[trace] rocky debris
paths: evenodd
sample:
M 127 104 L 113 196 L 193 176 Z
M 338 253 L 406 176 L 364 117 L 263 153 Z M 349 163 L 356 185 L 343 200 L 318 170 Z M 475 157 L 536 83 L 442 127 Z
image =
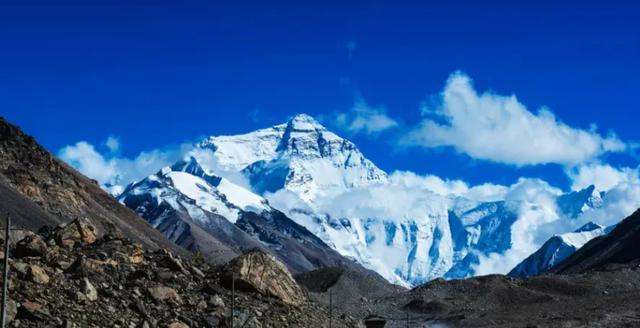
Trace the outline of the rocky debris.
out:
M 60 246 L 67 247 L 72 247 L 78 243 L 91 244 L 95 242 L 97 238 L 96 228 L 90 224 L 88 220 L 82 219 L 77 219 L 69 223 L 60 227 L 54 232 L 55 240 Z
M 293 305 L 302 305 L 306 300 L 306 293 L 297 283 L 283 264 L 275 259 L 272 255 L 268 254 L 261 250 L 255 249 L 231 261 L 227 266 L 225 272 L 225 278 L 228 287 L 235 274 L 235 284 L 236 288 L 257 292 L 276 297 L 288 304 Z
M 11 303 L 9 307 L 9 327 L 44 328 L 52 327 L 79 328 L 83 327 L 158 328 L 168 327 L 215 328 L 228 328 L 231 323 L 231 290 L 225 288 L 224 279 L 231 267 L 211 266 L 200 260 L 181 258 L 163 250 L 149 252 L 125 237 L 107 235 L 99 236 L 91 243 L 78 239 L 60 237 L 60 229 L 52 229 L 33 239 L 20 241 L 23 245 L 32 244 L 38 237 L 48 245 L 47 252 L 30 253 L 35 256 L 12 258 L 9 285 Z M 291 277 L 281 264 L 261 254 L 253 254 L 236 263 L 243 272 L 241 281 L 250 281 L 259 287 L 250 290 L 236 289 L 234 320 L 236 327 L 284 328 L 321 327 L 326 325 L 327 311 L 325 307 L 304 301 L 304 293 L 300 287 L 291 283 Z M 334 327 L 358 327 L 357 322 L 334 317 Z M 264 274 L 264 281 L 258 279 L 257 272 Z M 74 240 L 73 247 L 69 246 L 68 240 Z

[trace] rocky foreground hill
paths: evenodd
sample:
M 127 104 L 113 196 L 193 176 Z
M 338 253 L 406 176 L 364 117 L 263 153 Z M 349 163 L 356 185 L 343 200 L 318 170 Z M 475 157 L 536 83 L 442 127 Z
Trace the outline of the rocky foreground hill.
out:
M 180 258 L 165 250 L 147 251 L 138 243 L 119 235 L 99 235 L 94 227 L 84 220 L 78 220 L 54 229 L 44 230 L 37 234 L 25 230 L 11 231 L 12 244 L 9 285 L 9 327 L 144 327 L 184 328 L 189 327 L 230 327 L 232 302 L 231 278 L 235 276 L 234 284 L 236 288 L 234 312 L 235 327 L 324 327 L 327 323 L 328 314 L 325 308 L 307 300 L 307 292 L 296 283 L 283 264 L 270 255 L 258 250 L 240 256 L 225 266 L 212 267 L 197 257 L 189 259 Z M 333 327 L 358 327 L 354 319 L 333 318 Z

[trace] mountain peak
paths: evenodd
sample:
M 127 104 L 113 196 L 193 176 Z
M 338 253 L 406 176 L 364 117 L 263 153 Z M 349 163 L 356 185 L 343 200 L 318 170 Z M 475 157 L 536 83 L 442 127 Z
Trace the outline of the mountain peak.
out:
M 327 129 L 319 123 L 316 119 L 309 115 L 305 113 L 300 113 L 291 118 L 286 125 L 296 131 L 304 131 L 323 130 Z
M 595 186 L 591 185 L 581 190 L 568 193 L 558 197 L 557 201 L 558 206 L 562 212 L 572 218 L 576 218 L 583 213 L 589 210 L 601 207 L 603 201 L 600 193 L 595 188 Z
M 587 223 L 576 230 L 573 232 L 578 233 L 583 232 L 587 232 L 599 229 L 603 229 L 605 228 L 593 222 L 589 222 Z

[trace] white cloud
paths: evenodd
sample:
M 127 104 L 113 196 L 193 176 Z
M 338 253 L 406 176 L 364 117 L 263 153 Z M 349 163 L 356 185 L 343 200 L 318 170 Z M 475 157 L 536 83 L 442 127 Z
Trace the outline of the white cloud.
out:
M 369 135 L 375 135 L 392 128 L 398 126 L 398 122 L 387 115 L 385 109 L 382 107 L 371 107 L 360 98 L 349 111 L 342 113 L 337 113 L 335 116 L 334 122 L 337 127 L 352 134 L 356 134 L 363 133 Z
M 553 163 L 568 165 L 574 165 L 594 159 L 607 152 L 617 152 L 625 150 L 626 146 L 614 135 L 603 137 L 593 129 L 587 130 L 571 127 L 560 121 L 547 109 L 542 109 L 535 113 L 530 112 L 515 96 L 504 96 L 489 92 L 480 94 L 474 89 L 471 79 L 462 73 L 454 73 L 449 79 L 441 96 L 441 106 L 422 112 L 431 117 L 425 119 L 402 139 L 404 143 L 426 147 L 436 147 L 449 146 L 474 158 L 520 166 Z
M 602 207 L 585 213 L 580 219 L 581 224 L 588 222 L 594 222 L 603 226 L 608 226 L 616 224 L 640 208 L 640 180 L 638 177 L 638 170 L 634 170 L 624 179 L 623 179 L 611 189 L 604 194 Z
M 458 180 L 444 180 L 438 176 L 432 175 L 421 176 L 415 173 L 408 171 L 394 171 L 389 177 L 391 183 L 395 185 L 400 185 L 413 190 L 428 190 L 436 194 L 444 196 L 451 195 L 463 195 L 469 191 L 469 187 L 464 181 Z
M 348 56 L 349 60 L 351 60 L 353 56 L 353 54 L 357 47 L 357 43 L 354 41 L 350 41 L 346 43 L 346 48 L 348 52 Z
M 550 238 L 556 234 L 571 232 L 589 222 L 593 222 L 602 226 L 610 226 L 616 224 L 636 211 L 640 206 L 640 181 L 637 170 L 627 169 L 616 169 L 606 165 L 585 166 L 584 171 L 590 171 L 583 176 L 592 176 L 593 172 L 603 171 L 607 175 L 613 175 L 613 180 L 604 179 L 605 182 L 616 181 L 608 191 L 604 194 L 602 206 L 598 208 L 588 210 L 576 219 L 567 218 L 557 209 L 556 200 L 561 191 L 540 180 L 522 179 L 513 186 L 505 196 L 507 202 L 518 207 L 518 219 L 511 228 L 512 247 L 503 253 L 480 254 L 480 263 L 474 267 L 476 274 L 481 275 L 497 273 L 506 274 L 524 259 L 537 250 Z M 586 182 L 585 187 L 591 184 Z
M 188 155 L 193 156 L 206 171 L 215 175 L 223 177 L 237 185 L 241 186 L 251 191 L 251 186 L 248 178 L 240 171 L 231 170 L 224 165 L 221 165 L 211 149 L 207 148 L 204 149 L 200 148 L 194 148 L 189 151 Z
M 78 170 L 85 175 L 96 180 L 102 184 L 113 179 L 117 175 L 117 171 L 115 163 L 107 160 L 97 151 L 94 146 L 85 141 L 81 141 L 73 145 L 66 146 L 59 151 L 58 156 L 63 160 Z
M 556 202 L 557 196 L 561 194 L 560 190 L 539 179 L 521 179 L 513 185 L 505 196 L 506 205 L 515 209 L 518 214 L 518 218 L 511 227 L 511 248 L 502 253 L 492 253 L 487 255 L 479 254 L 480 263 L 473 267 L 476 275 L 482 275 L 498 273 L 506 274 L 529 255 L 537 250 L 553 233 L 543 227 L 558 221 L 561 217 L 558 213 Z
M 171 165 L 183 157 L 191 148 L 191 144 L 186 144 L 148 151 L 141 152 L 133 158 L 128 158 L 116 155 L 116 149 L 119 149 L 120 143 L 114 138 L 110 137 L 105 143 L 110 152 L 101 155 L 92 144 L 85 141 L 80 141 L 73 145 L 69 145 L 62 148 L 58 153 L 59 157 L 85 175 L 96 180 L 102 185 L 108 184 L 113 185 L 118 185 L 127 184 L 145 177 L 155 172 L 164 166 Z
M 619 184 L 638 180 L 638 170 L 626 167 L 620 168 L 615 168 L 607 164 L 597 164 L 593 163 L 578 166 L 567 170 L 566 173 L 572 181 L 572 186 L 570 187 L 574 190 L 580 190 L 594 184 L 599 191 L 607 191 L 619 185 Z
M 110 152 L 115 153 L 119 152 L 120 150 L 120 139 L 114 136 L 109 136 L 105 142 L 105 146 L 109 149 Z
M 503 200 L 508 192 L 509 188 L 505 186 L 488 183 L 485 184 L 474 186 L 469 189 L 466 193 L 461 196 L 475 201 L 486 202 L 493 202 Z

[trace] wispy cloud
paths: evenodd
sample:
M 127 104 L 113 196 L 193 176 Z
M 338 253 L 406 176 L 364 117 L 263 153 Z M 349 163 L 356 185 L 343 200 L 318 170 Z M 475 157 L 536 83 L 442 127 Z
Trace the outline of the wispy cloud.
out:
M 357 47 L 357 43 L 356 42 L 352 40 L 353 41 L 348 41 L 345 46 L 348 52 L 348 59 L 351 60 L 353 56 L 353 54 Z
M 248 112 L 248 116 L 251 120 L 251 121 L 255 123 L 259 123 L 261 121 L 262 115 L 263 114 L 261 109 L 257 107 Z
M 373 107 L 369 105 L 362 99 L 357 99 L 351 109 L 345 112 L 335 113 L 333 121 L 334 125 L 339 129 L 353 135 L 357 134 L 376 135 L 382 132 L 398 126 L 399 124 L 396 120 L 387 115 L 384 107 Z
M 117 137 L 113 136 L 109 136 L 105 142 L 104 145 L 108 148 L 111 153 L 116 153 L 120 151 L 120 139 Z

